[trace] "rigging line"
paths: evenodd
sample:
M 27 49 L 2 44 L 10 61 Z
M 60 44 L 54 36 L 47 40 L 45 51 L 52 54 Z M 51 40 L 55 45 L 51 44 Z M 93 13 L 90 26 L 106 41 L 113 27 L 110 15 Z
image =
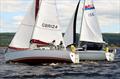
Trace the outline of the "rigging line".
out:
M 87 0 L 84 0 L 83 7 L 82 15 L 81 20 L 80 29 L 80 33 L 78 43 L 78 47 L 80 47 L 80 41 L 82 28 L 83 20 L 84 14 L 84 10 L 85 12 L 84 8 L 86 1 Z
M 75 11 L 75 14 L 73 24 L 73 28 L 74 26 L 73 31 L 73 44 L 77 45 L 75 44 L 77 44 L 76 39 L 76 24 L 78 11 L 81 0 L 79 0 L 78 5 L 77 3 L 77 7 Z
M 4 54 L 7 53 L 7 52 L 9 48 L 9 46 L 7 46 L 7 48 L 5 50 Z

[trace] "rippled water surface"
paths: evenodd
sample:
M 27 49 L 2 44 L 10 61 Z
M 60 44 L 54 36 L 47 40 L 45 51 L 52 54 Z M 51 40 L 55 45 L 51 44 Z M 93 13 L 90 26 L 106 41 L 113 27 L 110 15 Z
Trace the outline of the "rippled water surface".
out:
M 59 63 L 55 65 L 51 64 L 32 65 L 25 64 L 21 64 L 15 63 L 16 64 L 10 63 L 5 63 L 4 58 L 4 48 L 0 48 L 0 79 L 120 79 L 120 49 L 117 50 L 116 60 L 114 62 L 100 61 L 81 61 L 81 63 L 79 64 L 67 64 L 65 63 L 61 64 Z

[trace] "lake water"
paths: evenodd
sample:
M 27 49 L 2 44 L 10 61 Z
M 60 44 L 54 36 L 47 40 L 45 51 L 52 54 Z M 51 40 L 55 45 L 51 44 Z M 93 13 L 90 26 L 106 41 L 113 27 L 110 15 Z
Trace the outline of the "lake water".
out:
M 114 62 L 100 61 L 81 61 L 81 63 L 79 64 L 65 64 L 67 63 L 59 64 L 61 63 L 54 65 L 47 64 L 35 65 L 19 64 L 18 63 L 14 64 L 5 63 L 4 58 L 4 48 L 0 48 L 0 79 L 120 79 L 120 49 L 117 49 L 116 60 Z

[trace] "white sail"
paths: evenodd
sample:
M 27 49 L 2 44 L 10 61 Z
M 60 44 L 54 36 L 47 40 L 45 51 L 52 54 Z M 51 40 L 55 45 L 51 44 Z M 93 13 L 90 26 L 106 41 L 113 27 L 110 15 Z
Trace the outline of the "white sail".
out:
M 35 3 L 33 3 L 33 4 L 28 12 L 24 18 L 24 19 L 20 25 L 18 30 L 13 39 L 9 46 L 11 48 L 24 49 L 29 48 L 30 40 L 31 39 L 34 26 L 35 22 Z
M 68 26 L 66 31 L 64 37 L 65 46 L 67 46 L 71 44 L 73 44 L 73 37 L 74 39 L 73 34 L 73 30 L 74 26 L 73 28 L 74 15 L 73 15 L 71 20 L 69 26 Z
M 65 33 L 64 37 L 65 45 L 66 47 L 72 44 L 76 44 L 77 43 L 76 38 L 76 31 L 77 17 L 79 6 L 80 2 L 80 0 L 76 6 L 77 6 L 77 7 L 71 19 L 68 27 Z
M 45 44 L 50 43 L 54 40 L 55 40 L 55 44 L 57 45 L 61 42 L 59 41 L 63 41 L 63 39 L 59 23 L 58 18 L 56 6 L 56 4 L 55 0 L 47 1 L 49 0 L 42 0 L 41 5 L 39 7 L 40 9 L 38 13 L 37 20 L 34 31 L 32 39 L 33 44 L 34 43 L 41 44 Z
M 98 24 L 97 18 L 96 17 L 95 8 L 93 4 L 92 0 L 87 0 L 85 5 L 84 8 L 83 20 L 81 28 L 80 39 L 80 41 L 94 42 L 103 43 L 102 35 L 100 29 L 100 28 Z

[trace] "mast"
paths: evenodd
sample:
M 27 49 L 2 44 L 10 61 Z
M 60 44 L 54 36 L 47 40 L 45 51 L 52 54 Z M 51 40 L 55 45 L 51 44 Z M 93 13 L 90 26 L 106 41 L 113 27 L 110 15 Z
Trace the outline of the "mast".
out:
M 39 9 L 39 0 L 36 0 L 35 5 L 35 18 L 36 20 L 37 16 Z
M 80 0 L 79 1 L 77 5 L 77 7 L 75 13 L 73 25 L 74 29 L 73 27 L 73 44 L 77 44 L 76 39 L 76 24 L 78 11 L 80 2 Z
M 81 22 L 80 27 L 81 25 L 80 32 L 79 38 L 80 40 L 81 34 L 82 26 L 83 22 L 84 12 L 84 8 L 86 1 L 87 0 L 84 0 L 83 9 L 82 13 Z M 78 42 L 78 47 L 80 47 L 80 41 L 79 39 Z
M 40 5 L 40 0 L 35 0 L 35 21 L 34 28 L 33 29 L 31 38 L 30 42 L 34 43 L 34 41 L 32 39 L 35 27 L 37 21 L 37 17 L 39 10 L 39 5 L 40 7 L 39 3 Z M 31 45 L 30 43 L 29 47 L 29 49 Z M 42 3 L 42 0 L 41 1 Z

